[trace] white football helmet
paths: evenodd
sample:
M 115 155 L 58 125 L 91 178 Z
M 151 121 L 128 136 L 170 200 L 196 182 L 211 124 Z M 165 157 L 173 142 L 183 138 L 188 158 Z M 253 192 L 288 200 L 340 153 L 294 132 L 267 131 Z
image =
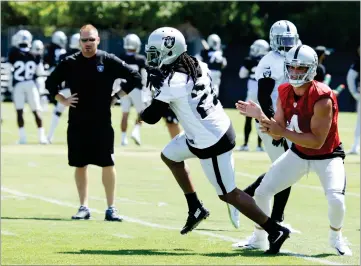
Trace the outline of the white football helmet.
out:
M 137 54 L 138 53 L 139 53 L 141 46 L 141 41 L 139 37 L 135 34 L 127 34 L 123 40 L 123 48 L 126 50 L 135 50 Z
M 302 45 L 300 46 L 296 46 L 292 48 L 287 52 L 284 63 L 284 70 L 285 76 L 290 84 L 295 87 L 298 87 L 308 82 L 313 80 L 316 75 L 316 73 L 318 62 L 318 57 L 315 51 L 310 47 L 306 45 Z M 297 67 L 297 69 L 294 68 Z
M 262 39 L 259 39 L 255 41 L 254 42 L 250 47 L 250 56 L 255 57 L 263 56 L 269 52 L 270 47 L 267 41 L 266 41 Z
M 185 39 L 182 33 L 178 30 L 174 28 L 168 27 L 163 27 L 157 29 L 151 33 L 148 39 L 148 42 L 145 47 L 145 51 L 147 55 L 147 61 L 149 65 L 161 67 L 163 64 L 166 65 L 173 63 L 180 55 L 187 51 L 187 47 Z
M 80 33 L 75 33 L 77 34 L 73 34 L 70 39 L 69 47 L 72 49 L 76 49 L 80 50 L 81 49 L 80 46 Z
M 288 51 L 293 47 L 297 45 L 299 38 L 299 36 L 297 32 L 297 29 L 293 23 L 289 21 L 285 20 L 280 20 L 273 24 L 270 30 L 270 46 L 272 50 L 279 53 L 283 56 L 285 56 L 287 52 Z
M 32 41 L 32 34 L 27 30 L 20 30 L 16 34 L 15 33 L 16 37 L 14 37 L 15 46 L 19 48 L 25 49 L 26 50 L 30 50 L 31 45 Z
M 210 34 L 212 35 L 208 36 L 207 40 L 208 46 L 214 50 L 220 50 L 221 48 L 221 41 L 220 37 L 216 34 Z
M 53 33 L 52 38 L 52 43 L 53 43 L 65 49 L 67 44 L 67 37 L 63 31 L 57 31 Z
M 34 55 L 43 55 L 44 53 L 44 45 L 42 41 L 40 40 L 34 40 L 32 44 L 32 46 L 30 52 Z

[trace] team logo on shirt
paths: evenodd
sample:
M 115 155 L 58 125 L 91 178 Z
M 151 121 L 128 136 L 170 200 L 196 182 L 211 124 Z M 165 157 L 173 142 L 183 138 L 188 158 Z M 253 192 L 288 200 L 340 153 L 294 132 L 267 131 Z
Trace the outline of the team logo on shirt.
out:
M 270 78 L 271 76 L 271 71 L 270 67 L 265 67 L 264 70 L 263 74 L 264 78 Z
M 97 65 L 97 68 L 98 72 L 103 72 L 104 70 L 104 65 Z
M 164 46 L 169 49 L 170 49 L 174 46 L 175 42 L 175 37 L 168 36 L 163 38 L 164 40 Z

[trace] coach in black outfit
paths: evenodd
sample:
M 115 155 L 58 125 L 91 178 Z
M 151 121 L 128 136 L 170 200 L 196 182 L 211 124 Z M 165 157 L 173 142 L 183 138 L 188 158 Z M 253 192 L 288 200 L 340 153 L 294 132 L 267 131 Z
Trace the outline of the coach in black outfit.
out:
M 75 178 L 81 205 L 76 215 L 72 216 L 72 219 L 90 219 L 90 212 L 88 206 L 88 186 L 87 165 L 92 164 L 102 167 L 102 179 L 107 199 L 108 207 L 105 213 L 105 220 L 112 221 L 122 221 L 114 205 L 115 193 L 116 173 L 114 165 L 114 133 L 111 122 L 111 105 L 123 95 L 130 92 L 134 86 L 142 81 L 139 73 L 133 70 L 123 61 L 114 55 L 97 49 L 100 41 L 97 29 L 89 24 L 80 28 L 80 41 L 81 51 L 66 57 L 49 76 L 46 82 L 46 87 L 55 97 L 58 102 L 70 107 L 69 114 L 67 135 L 68 149 L 68 161 L 70 166 L 76 167 Z M 112 95 L 113 82 L 118 78 L 126 79 L 127 83 L 122 87 L 122 91 Z M 68 84 L 72 95 L 68 99 L 59 93 L 63 80 Z

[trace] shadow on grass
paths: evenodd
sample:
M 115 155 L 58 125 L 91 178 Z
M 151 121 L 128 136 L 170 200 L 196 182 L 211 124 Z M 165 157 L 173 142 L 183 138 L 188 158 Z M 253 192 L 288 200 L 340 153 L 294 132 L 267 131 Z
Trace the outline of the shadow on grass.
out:
M 112 255 L 135 256 L 172 256 L 199 255 L 199 254 L 192 252 L 183 252 L 189 250 L 183 249 L 164 250 L 152 249 L 124 249 L 122 250 L 82 250 L 71 252 L 58 252 L 61 254 L 69 254 L 82 255 L 86 254 L 93 255 Z M 175 252 L 177 251 L 183 251 L 181 252 Z
M 55 218 L 39 217 L 1 217 L 2 220 L 36 220 L 53 221 L 73 221 L 69 218 L 70 219 L 60 218 Z

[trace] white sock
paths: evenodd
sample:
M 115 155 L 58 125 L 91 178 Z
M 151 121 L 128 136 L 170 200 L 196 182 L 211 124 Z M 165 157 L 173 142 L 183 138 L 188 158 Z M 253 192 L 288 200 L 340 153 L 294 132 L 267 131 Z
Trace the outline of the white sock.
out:
M 39 128 L 38 129 L 39 133 L 39 137 L 40 139 L 44 137 L 45 135 L 45 131 L 43 127 Z
M 25 129 L 26 128 L 22 127 L 20 128 L 19 129 L 19 134 L 21 139 L 24 138 L 26 138 L 26 134 Z
M 140 124 L 135 124 L 132 134 L 139 134 L 140 130 Z
M 123 141 L 127 138 L 126 133 L 127 132 L 123 132 L 122 131 L 121 136 L 122 141 Z
M 335 231 L 331 229 L 330 230 L 330 236 L 333 238 L 341 238 L 342 236 L 341 230 Z
M 54 114 L 53 113 L 52 120 L 48 136 L 49 141 L 50 140 L 52 139 L 56 128 L 59 122 L 60 117 Z

